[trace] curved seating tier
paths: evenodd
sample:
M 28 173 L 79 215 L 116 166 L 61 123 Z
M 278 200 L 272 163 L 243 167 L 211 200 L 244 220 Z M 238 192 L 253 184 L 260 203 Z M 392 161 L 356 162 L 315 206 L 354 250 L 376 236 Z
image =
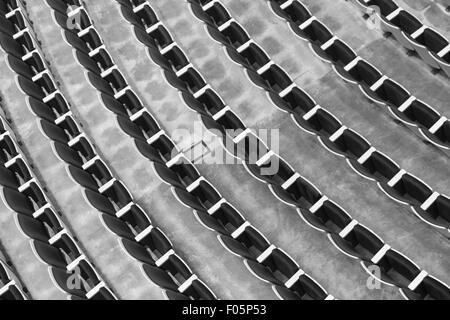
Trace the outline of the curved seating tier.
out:
M 270 98 L 274 105 L 282 111 L 290 114 L 295 124 L 308 133 L 315 135 L 326 149 L 332 153 L 345 158 L 351 168 L 360 175 L 370 180 L 377 182 L 378 187 L 390 198 L 400 203 L 410 206 L 414 214 L 423 221 L 443 232 L 446 237 L 450 236 L 450 221 L 449 210 L 450 198 L 437 192 L 418 178 L 408 173 L 386 155 L 376 149 L 362 136 L 346 126 L 330 112 L 323 107 L 317 104 L 309 94 L 297 86 L 280 66 L 273 62 L 264 50 L 253 40 L 249 36 L 242 26 L 232 18 L 226 8 L 218 1 L 201 1 L 191 0 L 190 4 L 194 15 L 206 23 L 208 32 L 213 39 L 223 44 L 230 59 L 243 66 L 252 82 L 257 86 L 267 91 Z M 388 81 L 382 82 L 375 77 L 370 81 L 377 82 L 371 85 L 371 89 L 381 92 L 395 92 L 396 88 L 395 84 Z M 419 118 L 425 121 L 426 117 L 420 117 L 423 113 L 414 107 L 414 102 L 409 112 L 416 111 Z M 363 75 L 370 74 L 370 70 L 364 70 Z M 221 108 L 220 103 L 216 103 L 216 108 Z M 296 1 L 289 2 L 292 7 Z M 398 103 L 403 99 L 398 97 Z M 177 60 L 185 62 L 182 58 Z
M 156 174 L 165 183 L 171 186 L 174 196 L 184 205 L 193 210 L 195 216 L 204 227 L 217 233 L 220 242 L 229 252 L 244 259 L 245 265 L 251 273 L 261 280 L 273 285 L 278 296 L 283 299 L 309 299 L 320 300 L 332 298 L 319 284 L 304 272 L 292 258 L 281 249 L 272 244 L 234 207 L 227 201 L 211 183 L 201 176 L 198 170 L 184 155 L 160 126 L 125 79 L 123 75 L 111 56 L 92 22 L 87 10 L 79 1 L 48 0 L 47 2 L 53 10 L 54 19 L 62 28 L 65 41 L 74 48 L 76 59 L 87 71 L 87 77 L 90 84 L 99 91 L 104 106 L 116 115 L 120 128 L 133 139 L 140 153 L 150 160 Z M 67 15 L 79 14 L 81 22 L 77 30 L 71 30 L 66 27 Z M 69 5 L 78 6 L 67 14 Z M 172 291 L 168 296 L 176 296 Z
M 153 225 L 148 215 L 134 200 L 124 184 L 114 176 L 74 117 L 69 104 L 60 90 L 45 59 L 28 18 L 25 5 L 19 0 L 7 0 L 5 19 L 0 34 L 0 47 L 6 52 L 8 65 L 17 75 L 17 86 L 27 97 L 27 105 L 38 118 L 41 132 L 52 141 L 53 152 L 66 164 L 69 176 L 84 189 L 84 196 L 88 204 L 99 211 L 101 220 L 107 229 L 119 237 L 126 252 L 139 261 L 147 278 L 162 289 L 167 297 L 183 297 L 187 299 L 215 299 L 215 295 L 191 270 L 183 260 L 175 252 L 170 241 L 161 230 Z M 25 180 L 19 191 L 4 189 L 5 198 L 13 209 L 21 212 L 19 223 L 25 233 L 33 237 L 39 237 L 33 243 L 35 250 L 43 260 L 56 268 L 52 273 L 56 283 L 68 291 L 66 277 L 60 268 L 65 267 L 64 260 L 69 259 L 67 269 L 72 270 L 78 266 L 91 280 L 98 278 L 65 229 L 55 217 L 50 205 L 46 203 L 44 194 L 40 192 L 34 180 L 19 171 Z M 70 290 L 73 299 L 91 298 L 94 294 L 106 298 L 115 298 L 99 280 L 88 293 Z M 19 170 L 24 166 L 20 157 L 15 158 L 13 153 L 7 164 Z M 44 237 L 49 231 L 50 242 Z M 178 295 L 166 295 L 175 290 Z M 42 223 L 34 221 L 41 216 Z M 62 255 L 59 250 L 65 250 Z
M 182 93 L 184 100 L 189 107 L 200 114 L 203 122 L 207 128 L 220 131 L 224 140 L 223 146 L 230 146 L 229 140 L 234 142 L 235 149 L 244 150 L 240 157 L 250 174 L 259 180 L 267 184 L 276 197 L 281 201 L 296 208 L 301 217 L 312 227 L 327 234 L 332 243 L 341 251 L 352 258 L 359 260 L 366 271 L 371 263 L 380 266 L 383 275 L 379 280 L 385 283 L 399 287 L 404 296 L 410 299 L 421 299 L 432 297 L 439 299 L 450 294 L 448 286 L 430 276 L 434 284 L 438 284 L 436 290 L 423 286 L 423 279 L 429 277 L 425 271 L 421 270 L 410 260 L 391 248 L 369 229 L 356 221 L 340 207 L 325 196 L 313 185 L 298 173 L 285 161 L 271 150 L 243 124 L 239 118 L 211 87 L 194 67 L 182 50 L 173 39 L 168 30 L 158 18 L 148 1 L 117 0 L 121 4 L 122 16 L 133 25 L 136 38 L 147 46 L 149 58 L 162 67 L 167 80 Z M 277 67 L 268 62 L 259 66 L 257 71 L 249 71 L 249 76 L 266 87 L 280 79 Z M 215 0 L 209 4 L 204 1 L 191 1 L 193 12 L 204 19 L 210 19 L 203 9 L 207 10 L 219 3 Z M 249 163 L 248 145 L 259 145 L 260 157 L 256 164 Z M 219 28 L 225 33 L 233 33 L 235 25 L 233 19 L 226 19 L 230 22 Z M 267 175 L 263 173 L 276 160 L 280 169 L 277 174 Z M 213 31 L 216 26 L 212 22 L 207 29 L 219 39 L 227 39 L 219 32 Z M 282 87 L 276 89 L 282 91 L 288 85 L 281 76 Z M 236 39 L 234 45 L 243 48 L 241 52 L 245 51 L 246 45 L 238 44 Z M 227 136 L 231 132 L 238 132 L 242 132 L 233 136 Z M 242 57 L 239 61 L 245 61 Z M 282 291 L 278 290 L 280 296 Z

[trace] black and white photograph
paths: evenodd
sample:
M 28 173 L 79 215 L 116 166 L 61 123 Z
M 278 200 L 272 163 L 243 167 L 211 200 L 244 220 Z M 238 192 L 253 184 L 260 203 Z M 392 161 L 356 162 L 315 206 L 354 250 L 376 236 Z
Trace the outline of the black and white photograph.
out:
M 282 313 L 309 306 L 305 300 L 323 301 L 316 312 L 330 311 L 344 301 L 450 300 L 450 0 L 0 0 L 0 300 L 64 301 L 70 303 L 105 300 L 139 301 L 143 310 L 154 309 L 172 319 L 279 319 Z

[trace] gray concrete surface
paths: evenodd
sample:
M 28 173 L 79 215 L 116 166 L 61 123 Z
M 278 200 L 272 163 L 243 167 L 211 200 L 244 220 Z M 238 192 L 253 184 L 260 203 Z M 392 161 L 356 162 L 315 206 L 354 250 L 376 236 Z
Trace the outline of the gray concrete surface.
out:
M 177 0 L 153 0 L 156 11 L 196 66 L 230 106 L 238 113 L 250 128 L 280 129 L 280 155 L 358 220 L 378 233 L 383 239 L 440 279 L 450 283 L 450 243 L 434 230 L 417 219 L 408 208 L 391 201 L 372 182 L 365 180 L 351 170 L 344 161 L 325 150 L 314 137 L 298 129 L 286 114 L 273 107 L 264 92 L 252 85 L 240 67 L 230 61 L 219 44 L 208 37 L 202 23 L 194 18 L 186 2 Z M 150 163 L 137 152 L 132 141 L 121 132 L 113 115 L 100 105 L 96 92 L 86 82 L 83 69 L 75 61 L 68 45 L 63 43 L 59 27 L 51 20 L 49 8 L 40 2 L 30 2 L 29 9 L 47 56 L 79 120 L 115 173 L 127 186 L 138 202 L 150 215 L 154 223 L 166 231 L 178 252 L 221 299 L 275 299 L 270 287 L 255 279 L 245 268 L 240 259 L 231 255 L 221 247 L 213 234 L 201 227 L 189 210 L 176 202 L 168 187 L 160 182 L 152 170 Z M 223 0 L 232 14 L 279 64 L 323 106 L 335 113 L 346 125 L 361 133 L 379 149 L 389 155 L 408 171 L 423 179 L 439 192 L 450 194 L 450 160 L 431 147 L 425 145 L 407 130 L 393 123 L 384 111 L 368 103 L 356 87 L 343 83 L 330 67 L 313 55 L 306 43 L 295 37 L 286 24 L 271 12 L 265 1 Z M 241 165 L 204 165 L 199 166 L 201 173 L 257 227 L 273 242 L 293 256 L 300 265 L 332 294 L 341 299 L 401 299 L 400 294 L 392 288 L 383 286 L 381 290 L 369 290 L 366 285 L 368 277 L 356 262 L 339 253 L 324 236 L 304 224 L 295 211 L 275 199 L 267 187 L 250 177 Z M 35 119 L 24 104 L 23 95 L 15 89 L 11 72 L 1 63 L 0 90 L 17 132 L 24 142 L 26 150 L 69 225 L 101 273 L 121 299 L 161 299 L 160 290 L 144 279 L 136 264 L 121 251 L 114 236 L 102 227 L 96 213 L 82 199 L 79 188 L 68 178 L 62 163 L 52 155 L 49 143 L 38 130 Z M 180 128 L 192 129 L 197 116 L 184 105 L 177 91 L 166 83 L 159 68 L 147 58 L 144 47 L 133 37 L 131 28 L 120 15 L 117 2 L 109 0 L 88 0 L 88 9 L 108 48 L 126 77 L 169 134 Z M 414 94 L 433 105 L 443 113 L 448 112 L 449 82 L 432 75 L 422 62 L 407 58 L 400 48 L 374 31 L 366 29 L 355 8 L 338 0 L 330 6 L 327 0 L 304 1 L 316 15 L 363 56 L 403 84 Z M 28 267 L 29 252 L 25 251 L 26 241 L 12 230 L 10 235 L 0 236 L 0 240 L 13 243 L 8 239 L 24 242 L 6 248 L 21 276 L 35 298 L 61 298 L 50 283 L 32 281 L 32 274 L 47 272 L 34 261 L 35 270 Z M 0 226 L 14 223 L 5 217 Z

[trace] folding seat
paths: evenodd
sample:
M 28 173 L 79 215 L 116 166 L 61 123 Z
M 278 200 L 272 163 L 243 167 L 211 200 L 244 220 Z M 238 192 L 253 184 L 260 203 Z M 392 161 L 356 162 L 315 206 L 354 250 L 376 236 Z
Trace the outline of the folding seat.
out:
M 334 203 L 328 200 L 323 201 L 323 203 L 320 199 L 317 203 L 322 205 L 316 209 L 316 205 L 307 209 L 305 208 L 299 209 L 298 212 L 301 218 L 309 225 L 319 231 L 334 234 L 338 233 L 350 223 L 352 219 L 345 211 Z
M 117 121 L 119 125 L 119 126 L 123 131 L 134 139 L 144 142 L 148 141 L 151 137 L 153 135 L 148 135 L 137 125 L 134 122 L 130 121 L 128 117 L 118 116 L 117 117 Z
M 292 290 L 283 286 L 273 286 L 273 290 L 280 300 L 302 300 L 302 297 L 296 292 L 295 292 Z
M 223 234 L 230 235 L 234 232 L 247 225 L 246 221 L 242 215 L 233 207 L 227 203 L 223 199 L 207 211 L 209 216 L 208 220 L 211 225 L 219 227 Z M 218 208 L 218 203 L 220 205 Z
M 10 171 L 10 170 L 3 167 L 0 167 L 0 185 L 13 189 L 18 189 L 16 188 L 20 187 L 20 183 L 14 172 Z
M 249 261 L 246 262 L 247 267 L 251 270 L 254 275 L 263 280 L 271 283 L 278 284 L 282 284 L 287 282 L 293 276 L 294 276 L 299 269 L 298 265 L 285 253 L 279 249 L 274 249 L 267 258 L 263 259 L 265 260 L 260 259 L 259 262 Z
M 206 10 L 204 10 L 207 15 L 208 15 L 209 19 L 209 23 L 214 24 L 217 26 L 219 26 L 223 24 L 231 19 L 231 17 L 227 11 L 221 4 L 217 3 L 215 3 Z M 194 3 L 196 2 L 192 2 L 190 3 Z
M 6 13 L 10 12 L 10 8 L 8 3 L 6 2 L 0 2 L 0 13 L 3 14 L 8 14 Z
M 116 95 L 114 91 L 108 83 L 108 82 L 103 79 L 99 76 L 91 72 L 88 72 L 87 75 L 88 80 L 91 85 L 96 89 L 104 94 L 112 96 Z
M 178 46 L 174 46 L 170 51 L 164 53 L 163 56 L 169 62 L 172 67 L 171 70 L 175 69 L 178 72 L 182 71 L 181 70 L 189 65 L 189 61 L 187 57 L 183 51 Z
M 410 300 L 450 300 L 450 288 L 446 285 L 440 281 L 432 277 L 427 275 L 423 279 L 418 285 L 413 284 L 416 288 L 412 290 L 404 288 L 400 289 L 406 298 Z
M 333 152 L 344 155 L 349 159 L 357 160 L 367 152 L 371 147 L 368 141 L 362 137 L 357 133 L 350 129 L 345 129 L 341 135 L 335 140 L 333 142 L 329 139 L 323 141 Z
M 17 223 L 23 233 L 28 237 L 32 239 L 41 241 L 42 242 L 48 243 L 51 237 L 61 230 L 53 230 L 52 234 L 50 234 L 45 224 L 38 220 L 26 215 L 18 214 L 17 217 Z
M 275 155 L 271 155 L 269 159 L 267 159 L 265 163 L 261 164 L 260 163 L 256 164 L 250 163 L 251 164 L 246 164 L 246 168 L 256 177 L 261 180 L 271 185 L 280 185 L 287 181 L 291 177 L 296 173 L 284 160 L 279 157 Z M 261 157 L 260 161 L 265 159 Z
M 38 209 L 45 208 L 44 205 L 40 208 L 35 208 L 30 198 L 15 190 L 8 188 L 3 188 L 2 190 L 5 203 L 12 211 L 30 216 L 36 213 L 42 211 Z
M 283 98 L 289 105 L 292 110 L 292 112 L 296 114 L 296 118 L 297 120 L 297 115 L 302 116 L 306 113 L 313 109 L 316 105 L 316 103 L 306 92 L 299 88 L 295 87 L 285 96 Z M 307 121 L 302 118 L 303 124 Z
M 229 236 L 225 235 L 218 235 L 218 238 L 221 244 L 230 252 L 240 257 L 250 260 L 255 260 L 256 258 L 253 253 L 241 243 L 235 239 Z
M 194 214 L 198 221 L 206 228 L 212 231 L 225 235 L 229 234 L 229 231 L 224 227 L 220 221 L 212 216 L 208 213 L 204 211 L 200 211 L 194 210 Z
M 184 284 L 190 284 L 186 282 L 194 275 L 190 269 L 183 260 L 171 251 L 168 251 L 165 256 L 168 255 L 168 258 L 163 257 L 157 261 L 157 265 L 162 269 L 166 271 L 177 283 L 179 287 Z
M 99 76 L 102 72 L 98 64 L 95 60 L 90 58 L 88 55 L 81 51 L 78 50 L 74 52 L 75 58 L 82 67 L 93 73 Z
M 46 97 L 46 93 L 42 90 L 42 88 L 31 81 L 27 79 L 20 75 L 17 76 L 17 81 L 18 87 L 23 93 L 41 101 Z
M 183 100 L 188 107 L 199 114 L 199 115 L 203 117 L 207 117 L 211 118 L 210 115 L 207 110 L 208 106 L 207 107 L 205 103 L 200 103 L 200 99 L 204 98 L 205 95 L 213 97 L 212 99 L 221 101 L 220 99 L 214 91 L 210 90 L 206 90 L 205 93 L 198 98 L 195 98 L 195 96 L 186 92 L 181 92 Z M 211 101 L 207 97 L 206 100 Z M 220 112 L 221 108 L 217 110 Z M 211 106 L 212 109 L 215 106 Z M 211 103 L 214 105 L 214 102 Z
M 54 110 L 47 105 L 40 101 L 32 97 L 28 97 L 27 100 L 27 104 L 30 110 L 35 115 L 40 118 L 42 118 L 50 122 L 54 122 L 57 118 L 57 116 Z
M 144 135 L 150 138 L 153 137 L 159 133 L 160 133 L 162 129 L 161 129 L 159 125 L 153 117 L 147 110 L 145 107 L 141 107 L 140 109 L 134 108 L 129 111 L 133 112 L 133 116 L 129 119 L 133 119 L 133 123 L 134 123 L 146 134 Z
M 315 132 L 319 135 L 324 138 L 329 138 L 342 127 L 342 124 L 336 119 L 334 115 L 325 110 L 320 107 L 307 121 Z
M 438 62 L 444 73 L 449 77 L 450 77 L 450 52 L 447 53 L 442 55 L 443 56 L 438 55 L 439 57 Z
M 189 68 L 187 71 L 180 76 L 177 77 L 184 82 L 192 94 L 197 95 L 201 95 L 202 89 L 204 89 L 207 84 L 203 78 L 198 72 L 198 71 L 193 68 Z
M 5 135 L 0 141 L 0 150 L 3 152 L 0 152 L 0 158 L 4 166 L 15 165 L 19 163 L 19 160 L 23 161 L 19 155 L 19 150 L 16 143 L 9 135 Z M 11 161 L 14 160 L 12 164 L 5 164 L 10 161 Z
M 166 134 L 162 133 L 161 135 L 155 136 L 153 140 L 147 142 L 151 145 L 151 146 L 158 150 L 160 157 L 164 162 L 168 162 L 172 159 L 174 154 L 178 154 L 179 153 L 178 149 L 175 145 Z
M 339 39 L 335 39 L 333 43 L 327 48 L 324 51 L 327 55 L 333 62 L 333 67 L 340 77 L 347 81 L 352 81 L 352 80 L 348 73 L 344 68 L 358 57 L 351 47 L 346 44 L 346 43 Z
M 299 26 L 306 21 L 312 16 L 310 11 L 301 3 L 297 1 L 294 1 L 291 5 L 284 9 L 280 11 L 279 12 L 276 5 L 272 5 L 272 7 L 275 11 L 281 15 L 286 16 L 289 20 L 291 22 L 298 26 Z M 275 1 L 278 5 L 278 6 L 286 2 L 283 0 L 277 0 Z
M 39 53 L 35 50 L 32 51 L 27 49 L 22 45 L 15 41 L 10 37 L 4 34 L 0 33 L 0 45 L 5 53 L 12 55 L 25 61 L 28 65 L 32 66 L 39 72 L 43 71 L 45 68 L 43 60 Z
M 5 292 L 0 295 L 0 301 L 3 300 L 25 300 L 25 298 L 24 296 L 18 288 L 14 285 L 10 285 Z
M 218 203 L 223 197 L 219 193 L 208 181 L 204 180 L 199 183 L 197 188 L 196 186 L 197 182 L 195 182 L 187 187 L 187 189 L 192 189 L 190 188 L 196 187 L 194 190 L 190 191 L 189 193 L 197 198 L 204 208 L 207 208 L 208 210 Z M 198 179 L 204 179 L 200 178 Z
M 226 130 L 231 131 L 238 132 L 239 130 L 243 131 L 247 128 L 245 126 L 239 118 L 232 112 L 226 112 L 223 117 L 216 121 L 226 129 Z
M 168 46 L 174 42 L 170 34 L 166 28 L 162 26 L 158 26 L 155 30 L 149 30 L 152 31 L 147 33 L 152 37 L 159 47 L 160 50 L 167 48 Z
M 90 299 L 93 300 L 117 300 L 117 299 L 114 295 L 109 289 L 105 287 L 101 287 L 96 293 L 92 295 Z
M 158 48 L 158 43 L 156 39 L 151 37 L 147 32 L 142 30 L 137 27 L 134 27 L 134 33 L 138 41 L 144 44 L 147 48 L 149 57 L 159 66 L 165 70 L 170 70 L 171 66 L 169 62 L 165 59 L 165 57 Z
M 192 12 L 196 17 L 202 21 L 212 23 L 211 20 L 210 16 L 203 10 L 201 4 L 200 4 L 194 0 L 195 1 L 189 0 L 186 1 L 190 4 L 192 11 Z
M 139 235 L 136 238 L 141 245 L 145 246 L 147 250 L 151 255 L 152 259 L 155 261 L 155 264 L 159 265 L 169 257 L 173 254 L 173 247 L 170 241 L 164 233 L 158 228 L 151 227 L 148 228 Z
M 116 211 L 117 211 L 109 199 L 103 195 L 97 192 L 92 191 L 92 190 L 87 189 L 83 191 L 89 203 L 96 209 L 101 212 L 111 215 L 115 215 Z
M 76 25 L 74 23 L 71 27 L 75 29 L 68 30 L 68 24 L 70 21 L 70 19 L 67 14 L 68 7 L 65 7 L 63 12 L 60 10 L 61 8 L 56 9 L 52 11 L 52 16 L 54 21 L 62 28 L 66 30 L 71 31 L 75 34 L 77 34 L 72 30 L 78 29 L 80 28 Z M 78 17 L 82 18 L 79 12 L 77 19 Z M 81 19 L 77 21 L 77 22 L 82 20 Z
M 274 185 L 270 186 L 270 189 L 277 198 L 281 201 L 289 205 L 302 205 L 297 203 L 298 200 L 298 203 L 306 202 L 302 199 L 302 195 L 297 191 L 296 191 L 292 192 L 289 190 L 296 181 L 292 182 L 292 180 L 296 177 L 292 177 L 292 179 L 286 181 L 282 186 Z M 303 203 L 303 207 L 307 208 L 306 207 Z M 294 192 L 297 194 L 295 195 L 294 196 Z M 290 184 L 291 185 L 286 185 L 286 184 Z
M 183 93 L 189 92 L 188 87 L 188 85 L 184 79 L 177 77 L 176 73 L 173 71 L 171 66 L 167 69 L 163 70 L 163 73 L 165 78 L 170 85 L 176 89 L 177 89 Z M 163 56 L 162 57 L 158 51 L 156 58 L 157 59 L 163 59 L 165 63 L 169 64 L 169 63 Z M 158 64 L 158 60 L 154 60 L 156 59 L 151 55 L 151 51 L 149 47 L 149 53 L 151 58 L 154 62 Z
M 127 239 L 131 241 L 136 241 L 135 238 L 136 236 L 125 222 L 120 219 L 114 216 L 115 212 L 111 208 L 109 213 L 102 213 L 101 215 L 101 219 L 104 225 L 109 231 L 118 236 L 124 239 Z
M 374 233 L 353 220 L 348 222 L 347 226 L 341 229 L 340 233 L 329 234 L 330 239 L 337 248 L 345 254 L 352 258 L 367 261 L 372 261 L 372 263 L 376 263 L 374 258 L 377 254 L 384 246 L 384 242 Z
M 448 229 L 450 229 L 450 199 L 444 196 L 439 195 L 433 203 L 427 208 L 423 205 L 419 208 L 415 208 L 417 213 L 423 218 L 431 223 L 439 223 L 447 226 Z
M 127 82 L 121 72 L 113 66 L 109 69 L 104 71 L 101 76 L 106 81 L 113 87 L 118 91 L 119 91 L 127 86 Z
M 369 87 L 370 87 L 378 81 L 382 76 L 382 74 L 371 65 L 363 60 L 360 60 L 349 71 L 348 69 L 349 74 L 357 81 L 362 84 L 364 84 Z M 346 70 L 347 68 L 349 66 L 346 66 Z
M 103 105 L 106 108 L 110 111 L 117 115 L 125 117 L 129 117 L 129 114 L 126 107 L 122 104 L 109 95 L 107 94 L 100 93 L 100 99 Z
M 425 28 L 422 33 L 418 36 L 414 38 L 416 44 L 415 49 L 420 57 L 428 64 L 435 69 L 440 69 L 440 64 L 436 60 L 432 54 L 433 53 L 438 53 L 445 48 L 448 44 L 447 40 L 437 32 L 429 28 Z
M 214 294 L 202 281 L 198 280 L 194 280 L 191 284 L 183 293 L 190 296 L 191 297 L 196 300 L 216 300 L 217 298 Z
M 145 264 L 151 265 L 155 266 L 155 261 L 150 254 L 145 246 L 142 245 L 137 242 L 128 239 L 122 238 L 120 241 L 125 250 L 135 259 Z
M 412 35 L 423 26 L 419 19 L 414 16 L 408 12 L 404 10 L 397 11 L 395 15 L 393 12 L 394 17 L 390 18 L 390 25 L 395 25 L 390 28 L 393 30 L 389 30 L 400 43 L 407 49 L 411 51 L 416 51 L 416 45 L 412 39 Z M 382 17 L 383 21 L 387 17 Z
M 67 169 L 70 175 L 75 181 L 77 183 L 84 187 L 93 191 L 98 191 L 101 186 L 102 183 L 105 183 L 110 180 L 102 179 L 95 180 L 93 176 L 81 169 L 73 166 L 69 165 Z
M 91 288 L 94 288 L 94 286 L 90 286 L 84 278 L 79 274 L 62 269 L 52 268 L 51 271 L 52 278 L 57 286 L 63 291 L 76 296 L 86 297 Z
M 223 36 L 225 36 L 225 40 L 224 44 L 229 48 L 231 49 L 232 47 L 238 51 L 239 53 L 239 48 L 250 43 L 251 40 L 245 30 L 238 23 L 234 22 L 232 22 L 227 28 L 220 31 Z
M 386 193 L 395 199 L 401 202 L 405 202 L 413 206 L 419 206 L 423 204 L 433 193 L 432 189 L 425 184 L 421 181 L 414 177 L 409 174 L 403 174 L 399 180 L 396 180 L 395 177 L 387 184 L 381 184 L 381 186 Z M 401 175 L 402 171 L 397 174 Z
M 15 25 L 3 16 L 0 16 L 0 32 L 1 32 L 11 37 L 16 33 L 18 32 L 18 31 Z
M 152 162 L 155 162 L 164 165 L 164 161 L 162 160 L 158 150 L 153 147 L 146 142 L 144 142 L 140 140 L 135 140 L 135 143 L 136 147 L 141 154 Z M 181 188 L 181 183 L 180 186 Z
M 70 136 L 65 131 L 59 127 L 45 120 L 40 120 L 39 124 L 42 131 L 47 137 L 53 141 L 55 141 L 65 145 L 67 145 L 70 140 Z
M 144 211 L 139 206 L 134 203 L 130 203 L 130 204 L 122 209 L 116 213 L 116 216 L 120 218 L 129 225 L 129 227 L 133 229 L 136 233 L 141 233 L 148 229 L 152 227 L 152 223 L 150 219 Z
M 377 264 L 381 269 L 381 277 L 380 281 L 400 287 L 408 287 L 415 278 L 420 274 L 421 270 L 410 260 L 404 256 L 393 249 L 389 249 L 381 258 Z M 364 263 L 367 268 L 370 263 Z M 371 275 L 375 277 L 377 275 Z
M 119 102 L 123 104 L 126 108 L 132 112 L 134 110 L 138 110 L 142 108 L 143 104 L 133 89 L 130 88 L 130 86 L 126 86 L 125 88 L 121 89 L 115 93 L 114 98 Z
M 409 119 L 420 126 L 428 129 L 433 127 L 442 117 L 433 109 L 429 106 L 422 102 L 417 100 L 414 100 L 407 109 L 403 112 L 407 117 Z
M 386 16 L 388 15 L 397 9 L 398 7 L 394 1 L 390 0 L 371 0 L 369 1 L 364 1 L 366 4 L 366 6 L 377 6 L 380 10 L 382 15 Z
M 41 241 L 35 240 L 31 240 L 31 244 L 36 255 L 45 263 L 53 267 L 61 269 L 66 269 L 67 262 L 62 254 L 60 250 L 51 245 Z
M 232 252 L 249 260 L 258 261 L 258 258 L 262 258 L 265 252 L 272 247 L 265 237 L 257 230 L 251 226 L 248 226 L 243 229 L 244 230 L 238 229 L 230 236 L 232 237 L 219 236 L 223 245 Z
M 68 44 L 78 51 L 80 51 L 87 55 L 93 60 L 99 64 L 103 70 L 105 70 L 115 65 L 109 53 L 103 45 L 98 46 L 91 49 L 89 46 L 74 34 L 68 31 L 64 30 L 63 35 L 64 38 Z
M 325 300 L 328 296 L 324 289 L 306 274 L 302 273 L 298 278 L 299 279 L 292 284 L 289 284 L 289 288 L 282 286 L 274 286 L 273 288 L 278 297 L 282 300 Z
M 7 269 L 8 271 L 8 269 L 2 260 L 0 260 L 0 288 L 10 282 L 11 279 L 9 277 Z
M 352 167 L 361 174 L 366 177 L 372 177 L 378 181 L 381 181 L 382 183 L 386 183 L 392 179 L 400 169 L 398 165 L 389 158 L 383 154 L 377 151 L 373 151 L 367 159 L 359 159 L 358 163 L 362 165 L 356 165 Z
M 274 65 L 272 65 L 268 70 L 261 74 L 261 78 L 265 80 L 265 81 L 273 92 L 278 95 L 280 93 L 286 88 L 292 84 L 293 83 L 289 76 L 287 75 L 285 71 L 278 66 Z
M 314 52 L 320 57 L 326 60 L 328 60 L 326 55 L 324 55 L 322 47 L 323 45 L 328 43 L 328 41 L 334 41 L 333 35 L 329 29 L 322 23 L 314 19 L 308 26 L 303 29 L 303 32 L 307 35 L 309 42 L 310 40 L 310 45 Z
M 328 296 L 326 292 L 318 283 L 305 274 L 299 277 L 299 278 L 291 288 L 294 291 L 300 296 L 302 300 L 325 300 Z
M 131 24 L 132 24 L 135 30 L 138 29 L 141 31 L 140 35 L 147 35 L 145 28 L 144 22 L 142 19 L 142 17 L 137 14 L 133 12 L 133 8 L 130 6 L 121 5 L 121 6 L 120 10 L 123 18 Z M 147 23 L 147 27 L 155 24 L 156 22 L 152 23 Z
M 175 187 L 174 186 L 173 191 L 177 199 L 183 204 L 188 207 L 198 211 L 203 211 L 207 209 L 200 201 L 198 198 L 189 193 L 189 192 L 185 191 L 185 187 L 183 188 Z
M 59 0 L 45 0 L 50 7 L 55 10 L 61 13 L 66 13 L 68 8 L 68 4 L 63 1 Z
M 411 97 L 411 94 L 393 80 L 387 79 L 374 91 L 378 96 L 381 99 L 386 102 L 389 106 L 393 106 L 396 110 Z
M 172 170 L 168 168 L 165 164 L 159 163 L 154 163 L 154 168 L 155 172 L 163 181 L 172 186 L 177 187 L 181 189 L 185 188 L 177 174 Z M 187 194 L 186 196 L 190 198 Z M 197 200 L 196 203 L 198 202 Z
M 17 73 L 26 78 L 30 81 L 35 75 L 35 74 L 29 65 L 20 59 L 13 55 L 8 55 L 7 59 L 6 60 L 9 67 L 13 72 Z
M 70 165 L 80 168 L 82 168 L 85 163 L 89 160 L 95 158 L 95 153 L 92 148 L 89 148 L 89 144 L 86 143 L 85 146 L 79 145 L 80 148 L 70 147 L 65 144 L 58 142 L 54 142 L 53 147 L 56 154 L 61 160 Z
M 176 174 L 179 180 L 186 186 L 190 186 L 191 192 L 195 191 L 195 189 L 199 187 L 202 183 L 208 183 L 204 178 L 202 178 L 199 172 L 193 164 L 182 155 L 181 156 L 175 155 L 172 160 L 169 166 L 171 171 Z M 214 187 L 210 186 L 212 193 L 216 193 Z M 207 187 L 205 184 L 201 187 Z M 200 193 L 197 195 L 201 195 L 201 191 Z M 207 191 L 203 190 L 204 191 L 208 193 Z
M 115 206 L 121 209 L 129 205 L 133 200 L 130 193 L 124 185 L 119 181 L 114 178 L 113 177 L 110 181 L 102 186 L 101 194 L 106 196 L 113 202 Z
M 66 270 L 56 269 L 51 270 L 53 280 L 54 280 L 58 287 L 62 290 L 71 294 L 77 296 L 85 297 L 89 299 L 96 293 L 97 293 L 100 287 L 104 287 L 104 283 L 100 281 L 95 273 L 95 271 L 91 270 L 87 270 L 91 267 L 86 264 L 80 263 L 78 266 L 82 274 L 75 274 L 79 278 L 74 278 L 73 270 L 72 272 Z M 79 286 L 77 288 L 76 283 L 79 282 Z
M 150 26 L 153 25 L 158 22 L 158 18 L 156 14 L 150 6 L 151 5 L 145 5 L 144 7 L 134 13 L 138 16 L 143 22 L 146 26 Z
M 299 176 L 292 184 L 288 185 L 284 185 L 285 190 L 291 194 L 295 201 L 297 207 L 309 209 L 310 205 L 313 203 L 317 203 L 322 197 L 320 191 L 313 185 L 303 177 Z
M 75 34 L 66 30 L 63 30 L 62 34 L 64 39 L 66 43 L 72 47 L 77 51 L 79 51 L 87 55 L 92 51 L 82 39 L 81 39 Z
M 238 49 L 240 56 L 244 58 L 245 60 L 245 66 L 254 70 L 258 70 L 266 65 L 271 61 L 269 56 L 260 48 L 257 45 L 253 43 L 248 43 L 250 44 L 243 49 Z
M 91 23 L 90 25 L 85 28 L 81 30 L 77 33 L 77 36 L 82 40 L 91 48 L 97 48 L 103 45 L 102 39 L 95 28 Z M 65 30 L 69 32 L 74 32 L 75 34 L 75 31 L 71 30 L 66 27 Z
M 22 60 L 10 55 L 7 58 L 7 62 L 10 69 L 42 88 L 44 88 L 46 92 L 52 92 L 57 90 L 53 79 L 51 75 L 46 70 L 44 73 L 40 73 L 36 74 L 28 64 L 22 61 Z
M 162 270 L 157 267 L 145 264 L 143 266 L 143 270 L 144 272 L 150 280 L 160 287 L 167 290 L 177 291 L 178 290 L 178 286 L 175 282 L 166 272 Z

